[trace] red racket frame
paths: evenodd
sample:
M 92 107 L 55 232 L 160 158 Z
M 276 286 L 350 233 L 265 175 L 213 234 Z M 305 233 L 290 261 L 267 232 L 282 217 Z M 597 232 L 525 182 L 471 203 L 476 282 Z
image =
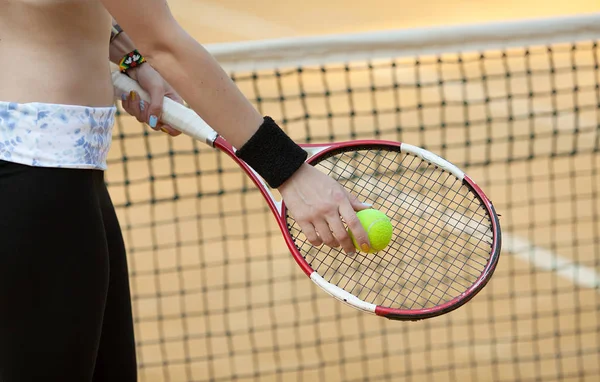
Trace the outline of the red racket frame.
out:
M 460 295 L 445 303 L 434 307 L 412 310 L 376 306 L 374 313 L 379 316 L 394 320 L 419 320 L 445 314 L 463 305 L 474 297 L 489 281 L 498 263 L 501 245 L 501 234 L 499 220 L 492 203 L 477 184 L 465 173 L 462 183 L 471 189 L 485 207 L 490 217 L 494 239 L 489 261 L 479 277 L 472 286 Z M 285 203 L 281 202 L 281 208 L 279 209 L 267 187 L 256 173 L 244 162 L 236 156 L 234 148 L 222 137 L 218 135 L 213 145 L 230 156 L 247 174 L 259 189 L 269 205 L 276 219 L 288 247 L 296 262 L 309 278 L 315 272 L 304 258 L 297 248 L 295 243 L 287 228 Z M 403 145 L 399 142 L 380 140 L 358 140 L 326 144 L 300 144 L 308 151 L 320 149 L 317 153 L 308 157 L 307 163 L 312 165 L 318 162 L 320 157 L 338 149 L 359 146 L 373 146 L 392 147 L 401 151 Z

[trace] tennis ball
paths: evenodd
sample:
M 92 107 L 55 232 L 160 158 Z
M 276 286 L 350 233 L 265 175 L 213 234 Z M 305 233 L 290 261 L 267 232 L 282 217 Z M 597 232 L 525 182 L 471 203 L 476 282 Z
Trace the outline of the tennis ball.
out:
M 388 217 L 381 211 L 374 209 L 368 209 L 357 212 L 357 216 L 368 235 L 371 246 L 369 253 L 374 253 L 383 249 L 388 245 L 392 237 L 393 227 Z M 350 230 L 347 230 L 357 250 L 361 250 L 359 245 L 356 241 Z

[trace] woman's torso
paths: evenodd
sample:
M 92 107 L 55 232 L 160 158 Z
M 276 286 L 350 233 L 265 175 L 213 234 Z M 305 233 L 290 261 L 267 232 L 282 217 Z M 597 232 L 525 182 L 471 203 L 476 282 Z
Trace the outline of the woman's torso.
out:
M 36 102 L 91 106 L 107 106 L 112 105 L 113 96 L 109 73 L 108 50 L 110 33 L 111 17 L 98 0 L 0 0 L 0 85 L 0 101 L 7 101 L 19 103 Z

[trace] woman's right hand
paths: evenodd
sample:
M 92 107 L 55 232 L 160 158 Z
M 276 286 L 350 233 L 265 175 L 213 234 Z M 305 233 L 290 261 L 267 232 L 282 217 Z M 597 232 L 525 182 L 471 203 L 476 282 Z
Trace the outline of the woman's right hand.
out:
M 316 246 L 320 246 L 324 243 L 331 247 L 341 247 L 349 256 L 353 256 L 356 250 L 353 243 L 344 226 L 345 222 L 363 251 L 368 251 L 370 247 L 368 236 L 355 213 L 371 207 L 370 205 L 361 203 L 357 198 L 350 194 L 335 180 L 308 164 L 304 164 L 282 185 L 278 189 L 282 195 L 287 207 L 291 214 L 298 223 L 302 231 L 310 243 Z

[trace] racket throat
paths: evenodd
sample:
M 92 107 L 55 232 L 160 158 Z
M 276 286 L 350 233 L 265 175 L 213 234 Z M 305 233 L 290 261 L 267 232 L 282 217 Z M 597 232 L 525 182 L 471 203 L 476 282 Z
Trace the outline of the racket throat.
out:
M 337 286 L 332 284 L 328 282 L 321 276 L 314 271 L 310 276 L 311 280 L 321 288 L 333 297 L 346 304 L 352 307 L 368 313 L 372 313 L 375 314 L 376 305 L 361 300 L 355 296 Z

